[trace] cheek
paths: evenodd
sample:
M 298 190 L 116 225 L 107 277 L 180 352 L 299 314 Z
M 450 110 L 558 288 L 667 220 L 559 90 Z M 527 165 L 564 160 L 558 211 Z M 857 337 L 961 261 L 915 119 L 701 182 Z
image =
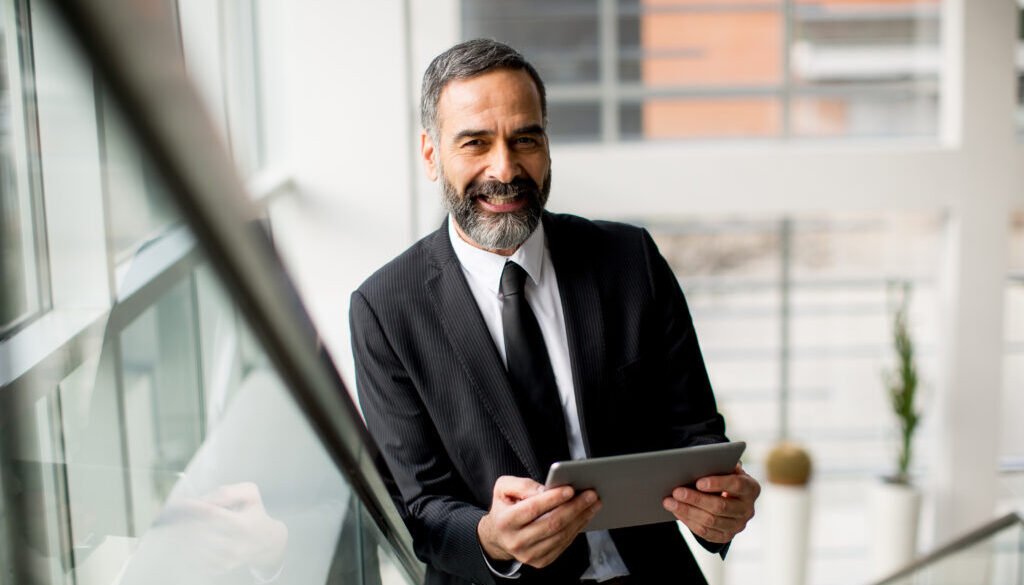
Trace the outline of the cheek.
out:
M 460 198 L 463 197 L 468 187 L 467 182 L 460 173 L 454 172 L 447 165 L 439 170 L 441 181 L 449 190 L 453 190 Z
M 528 166 L 524 166 L 531 179 L 540 187 L 543 183 L 550 167 L 550 166 L 547 160 L 544 160 L 536 162 L 538 163 Z
M 482 173 L 482 169 L 477 168 L 477 166 L 472 164 L 468 164 L 464 161 L 449 161 L 443 168 L 445 175 L 449 181 L 460 193 L 464 193 L 467 188 L 480 180 Z

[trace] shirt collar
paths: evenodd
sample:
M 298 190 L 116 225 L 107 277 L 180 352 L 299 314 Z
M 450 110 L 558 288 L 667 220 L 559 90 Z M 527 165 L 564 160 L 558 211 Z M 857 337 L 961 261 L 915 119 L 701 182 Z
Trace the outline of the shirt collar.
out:
M 462 267 L 475 279 L 497 296 L 500 286 L 500 278 L 506 261 L 516 262 L 524 269 L 535 284 L 539 285 L 544 275 L 546 240 L 544 233 L 543 222 L 539 222 L 536 228 L 526 241 L 508 258 L 473 246 L 461 238 L 455 228 L 455 220 L 449 214 L 448 223 L 448 231 L 453 249 Z

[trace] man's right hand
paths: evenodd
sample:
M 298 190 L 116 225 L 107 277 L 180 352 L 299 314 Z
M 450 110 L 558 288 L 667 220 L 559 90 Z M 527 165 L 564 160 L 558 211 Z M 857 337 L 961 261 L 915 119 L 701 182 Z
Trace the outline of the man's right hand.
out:
M 501 476 L 495 483 L 491 508 L 478 524 L 477 533 L 484 551 L 490 558 L 499 561 L 517 560 L 536 568 L 543 568 L 558 558 L 602 506 L 594 490 L 587 490 L 577 495 L 571 487 L 566 486 L 547 490 L 540 484 L 528 478 Z

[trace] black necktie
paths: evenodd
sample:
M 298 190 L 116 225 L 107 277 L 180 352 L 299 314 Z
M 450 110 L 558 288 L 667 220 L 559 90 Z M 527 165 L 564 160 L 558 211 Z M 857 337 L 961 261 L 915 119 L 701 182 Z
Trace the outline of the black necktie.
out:
M 525 298 L 524 285 L 527 275 L 524 269 L 514 262 L 506 262 L 502 273 L 500 290 L 503 296 L 502 319 L 508 372 L 524 420 L 544 475 L 552 462 L 570 459 L 564 419 L 554 375 L 546 347 L 537 321 Z

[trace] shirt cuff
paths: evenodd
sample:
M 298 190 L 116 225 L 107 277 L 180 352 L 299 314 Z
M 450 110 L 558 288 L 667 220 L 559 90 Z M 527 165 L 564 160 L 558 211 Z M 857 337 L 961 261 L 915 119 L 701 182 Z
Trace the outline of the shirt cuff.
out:
M 488 568 L 495 576 L 501 577 L 507 579 L 517 579 L 521 576 L 520 571 L 522 567 L 523 563 L 517 560 L 503 561 L 496 561 L 489 558 L 481 547 L 481 553 Z

